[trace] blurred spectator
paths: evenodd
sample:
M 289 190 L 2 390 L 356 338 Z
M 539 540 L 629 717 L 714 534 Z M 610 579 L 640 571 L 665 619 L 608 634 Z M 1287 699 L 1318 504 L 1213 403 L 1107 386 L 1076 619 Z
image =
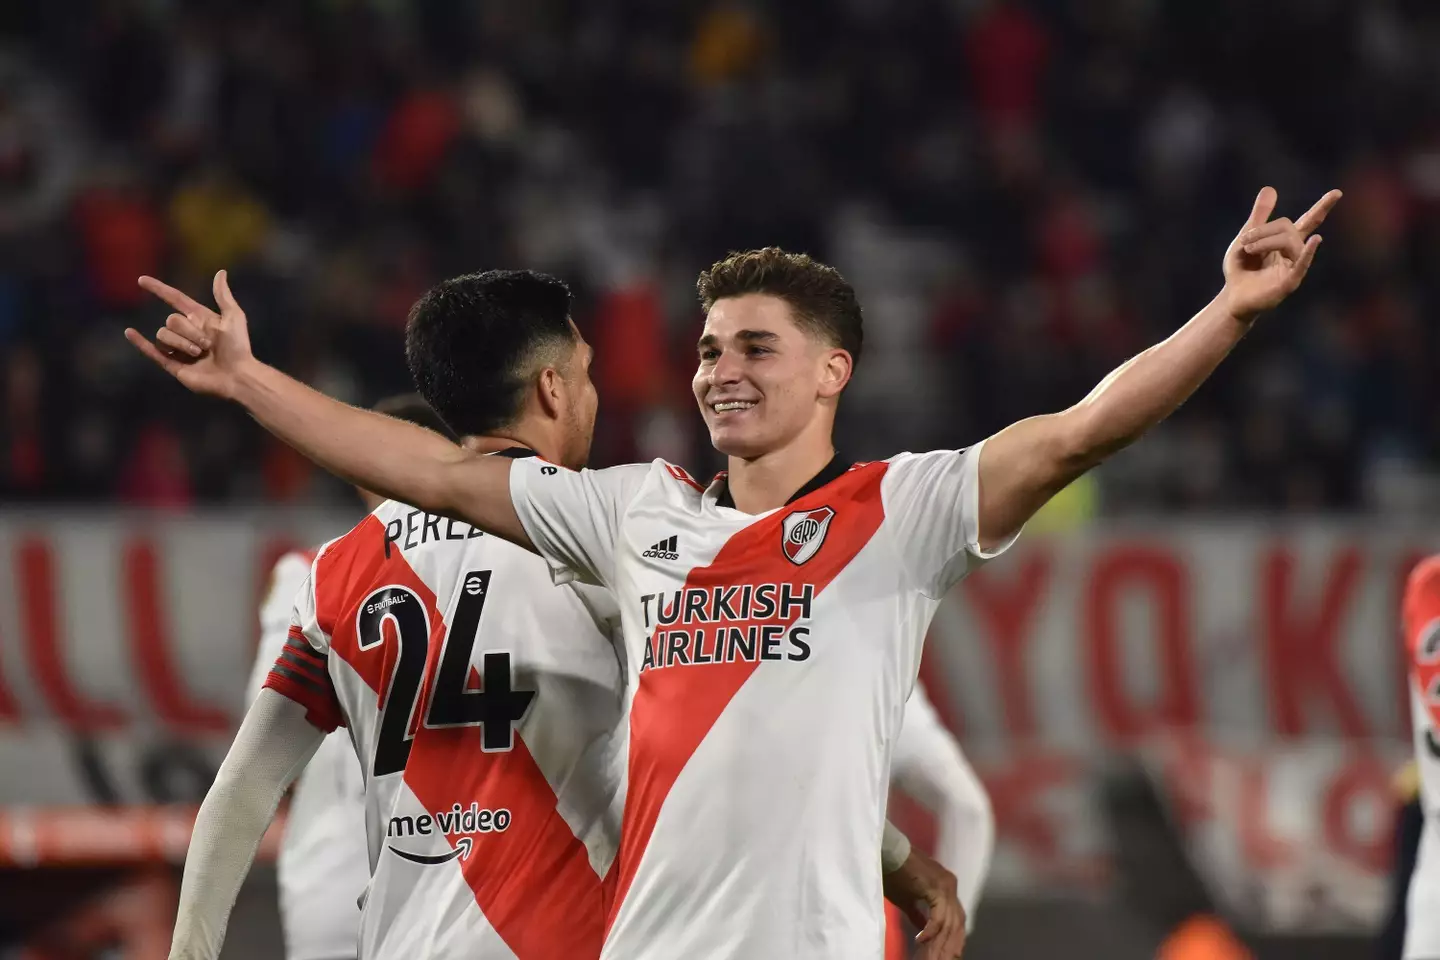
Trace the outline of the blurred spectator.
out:
M 220 269 L 242 267 L 262 249 L 271 228 L 270 215 L 262 203 L 221 166 L 212 166 L 179 184 L 172 195 L 169 206 L 169 221 L 180 269 L 189 277 L 208 278 Z
M 867 307 L 867 352 L 841 418 L 839 443 L 849 457 L 972 442 L 1016 419 L 1073 403 L 1116 363 L 1168 334 L 1218 289 L 1220 257 L 1262 183 L 1279 187 L 1282 215 L 1294 216 L 1331 184 L 1347 190 L 1307 289 L 1277 317 L 1265 318 L 1217 377 L 1142 446 L 1118 458 L 1075 494 L 1084 510 L 1423 508 L 1437 499 L 1419 492 L 1440 470 L 1440 383 L 1432 324 L 1440 292 L 1440 8 L 1416 2 L 1264 8 L 1234 0 L 1195 5 L 1037 0 L 787 2 L 469 5 L 258 0 L 242 7 L 77 0 L 61 16 L 36 14 L 0 58 L 0 343 L 8 344 L 0 461 L 7 496 L 114 496 L 149 503 L 344 495 L 221 406 L 174 403 L 174 386 L 145 372 L 117 339 L 125 321 L 157 326 L 166 311 L 138 294 L 137 273 L 173 276 L 203 292 L 214 269 L 231 267 L 259 352 L 303 376 L 330 376 L 356 402 L 405 387 L 401 327 L 411 299 L 441 276 L 494 266 L 530 266 L 562 274 L 576 289 L 575 317 L 595 345 L 602 411 L 595 462 L 663 453 L 703 472 L 716 462 L 690 409 L 696 271 L 729 249 L 775 243 L 803 248 L 844 269 Z M 1260 76 L 1238 81 L 1229 65 L 1273 52 Z
M 134 441 L 129 457 L 122 470 L 119 492 L 124 503 L 137 506 L 178 508 L 190 505 L 192 498 L 187 462 L 179 439 L 173 430 L 164 424 L 154 423 L 142 427 Z
M 164 226 L 150 194 L 133 168 L 120 163 L 110 163 L 99 167 L 75 202 L 75 221 L 83 251 L 89 291 L 99 305 L 106 308 L 128 308 L 143 303 L 147 296 L 136 284 L 136 277 L 160 273 L 165 236 Z

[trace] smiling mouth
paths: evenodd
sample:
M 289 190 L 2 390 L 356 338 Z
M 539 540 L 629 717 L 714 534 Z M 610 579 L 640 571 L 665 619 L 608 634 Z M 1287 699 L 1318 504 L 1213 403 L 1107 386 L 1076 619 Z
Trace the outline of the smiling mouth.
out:
M 739 412 L 751 409 L 758 404 L 753 401 L 728 401 L 719 403 L 712 404 L 712 409 L 717 413 Z

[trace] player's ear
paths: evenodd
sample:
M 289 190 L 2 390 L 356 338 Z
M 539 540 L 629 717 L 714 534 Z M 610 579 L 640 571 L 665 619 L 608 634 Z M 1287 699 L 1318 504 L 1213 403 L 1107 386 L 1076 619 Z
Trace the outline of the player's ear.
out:
M 822 398 L 832 398 L 838 396 L 844 389 L 850 380 L 853 370 L 853 359 L 847 350 L 835 348 L 826 352 L 823 358 L 819 388 L 819 393 Z
M 563 376 L 552 366 L 547 365 L 540 371 L 536 383 L 536 396 L 542 412 L 549 419 L 559 419 L 567 408 L 567 385 Z

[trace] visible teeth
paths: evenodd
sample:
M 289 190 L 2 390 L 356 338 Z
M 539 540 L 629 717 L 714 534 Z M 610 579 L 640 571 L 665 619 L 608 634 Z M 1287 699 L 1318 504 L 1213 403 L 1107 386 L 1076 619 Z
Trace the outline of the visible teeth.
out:
M 753 402 L 734 401 L 715 404 L 714 409 L 718 412 L 725 412 L 752 408 L 756 404 Z

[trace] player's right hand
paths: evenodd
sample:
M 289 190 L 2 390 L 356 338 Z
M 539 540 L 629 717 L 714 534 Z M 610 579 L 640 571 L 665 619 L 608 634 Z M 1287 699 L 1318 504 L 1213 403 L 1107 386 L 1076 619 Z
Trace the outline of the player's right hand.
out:
M 218 313 L 179 290 L 148 276 L 139 278 L 139 285 L 173 308 L 164 326 L 158 330 L 153 343 L 133 328 L 126 328 L 125 336 L 138 350 L 193 392 L 233 400 L 239 379 L 248 364 L 256 363 L 250 346 L 246 317 L 230 290 L 226 273 L 222 269 L 214 277 L 213 294 L 220 309 Z

